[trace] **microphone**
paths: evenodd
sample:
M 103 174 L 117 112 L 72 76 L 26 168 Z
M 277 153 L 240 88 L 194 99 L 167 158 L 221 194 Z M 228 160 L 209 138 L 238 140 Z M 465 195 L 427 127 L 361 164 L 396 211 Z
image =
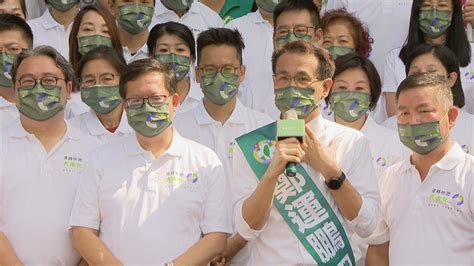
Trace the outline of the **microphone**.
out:
M 279 141 L 284 139 L 293 137 L 297 138 L 300 143 L 304 142 L 302 141 L 305 134 L 305 123 L 303 119 L 298 119 L 297 113 L 294 109 L 290 109 L 283 113 L 281 119 L 277 121 L 277 140 Z M 288 162 L 286 166 L 285 172 L 285 176 L 292 177 L 296 176 L 296 163 L 292 162 Z

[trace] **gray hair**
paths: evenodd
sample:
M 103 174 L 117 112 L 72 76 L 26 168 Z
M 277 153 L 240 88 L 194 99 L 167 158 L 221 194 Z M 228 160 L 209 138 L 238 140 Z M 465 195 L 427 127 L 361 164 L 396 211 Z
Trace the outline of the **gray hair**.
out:
M 73 69 L 70 63 L 55 49 L 53 47 L 44 45 L 45 46 L 39 46 L 33 49 L 23 50 L 17 57 L 12 67 L 11 71 L 12 81 L 16 81 L 17 72 L 18 68 L 23 60 L 30 57 L 35 56 L 45 56 L 50 58 L 54 61 L 56 65 L 63 73 L 65 77 L 65 82 L 74 81 Z
M 396 100 L 398 104 L 399 95 L 402 91 L 415 88 L 424 87 L 432 87 L 435 91 L 435 95 L 438 101 L 443 107 L 446 112 L 448 111 L 451 106 L 453 106 L 453 94 L 450 86 L 448 82 L 447 77 L 438 74 L 428 73 L 418 73 L 407 77 L 399 86 L 396 93 Z

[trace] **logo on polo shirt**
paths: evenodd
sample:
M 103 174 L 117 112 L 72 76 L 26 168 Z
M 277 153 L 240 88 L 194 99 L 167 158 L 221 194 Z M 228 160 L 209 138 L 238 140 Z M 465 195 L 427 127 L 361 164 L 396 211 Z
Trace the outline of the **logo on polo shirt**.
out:
M 253 153 L 255 160 L 259 162 L 259 163 L 268 164 L 270 163 L 272 158 L 275 151 L 276 140 L 270 140 L 266 139 L 259 142 L 254 145 L 254 151 Z
M 464 196 L 461 194 L 457 193 L 455 194 L 449 191 L 433 188 L 429 198 L 429 202 L 428 206 L 433 207 L 437 207 L 444 208 L 450 210 L 455 210 L 459 212 L 461 211 L 457 208 L 463 205 L 464 201 Z
M 63 167 L 62 172 L 65 173 L 70 174 L 74 173 L 75 174 L 79 174 L 82 172 L 83 162 L 82 158 L 78 157 L 66 156 L 64 156 L 63 163 Z
M 465 153 L 470 154 L 470 147 L 466 144 L 462 144 L 461 147 Z
M 233 156 L 235 149 L 235 143 L 236 142 L 232 141 L 229 143 L 228 150 L 228 159 L 232 159 L 233 157 Z
M 469 80 L 473 80 L 474 78 L 474 71 L 467 71 L 464 73 L 464 77 Z
M 167 173 L 166 172 L 166 177 L 164 180 L 165 184 L 170 188 L 177 189 L 177 188 L 181 188 L 189 190 L 197 190 L 200 178 L 199 177 L 198 173 L 194 171 L 187 172 L 175 171 L 171 171 Z
M 381 156 L 377 158 L 376 161 L 377 165 L 378 165 L 383 168 L 385 168 L 388 164 L 388 163 L 387 159 Z

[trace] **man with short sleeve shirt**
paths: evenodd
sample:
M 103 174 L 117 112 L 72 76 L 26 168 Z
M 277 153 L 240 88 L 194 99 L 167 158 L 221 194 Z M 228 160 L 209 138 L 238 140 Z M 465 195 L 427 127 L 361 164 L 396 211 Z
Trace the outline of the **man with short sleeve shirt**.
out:
M 235 138 L 271 122 L 271 118 L 266 115 L 245 107 L 236 97 L 241 82 L 245 76 L 245 67 L 242 63 L 242 51 L 245 46 L 239 31 L 223 28 L 205 30 L 197 39 L 197 51 L 198 65 L 196 69 L 196 75 L 201 87 L 204 97 L 196 107 L 175 117 L 174 121 L 177 129 L 185 136 L 214 150 L 223 163 L 226 176 L 232 179 L 232 160 L 235 147 Z M 245 264 L 248 256 L 248 251 L 241 251 L 234 257 L 240 248 L 234 248 L 235 238 L 230 238 L 226 255 L 226 262 L 232 259 L 232 263 Z
M 194 0 L 188 0 L 184 1 L 180 0 L 156 0 L 155 13 L 150 28 L 160 23 L 164 23 L 170 21 L 178 22 L 187 26 L 192 32 L 196 40 L 200 33 L 212 27 L 222 27 L 224 23 L 218 14 L 204 4 Z
M 1 58 L 1 63 L 2 71 L 0 74 L 0 128 L 7 125 L 19 117 L 19 113 L 17 108 L 15 105 L 16 97 L 10 72 L 12 66 L 18 54 L 24 49 L 32 48 L 33 42 L 33 34 L 31 29 L 25 21 L 19 17 L 9 14 L 0 14 L 0 49 L 2 49 Z
M 0 133 L 0 265 L 51 265 L 55 264 L 74 265 L 79 262 L 80 256 L 71 246 L 71 235 L 68 229 L 68 221 L 80 175 L 86 165 L 85 158 L 91 147 L 98 145 L 94 140 L 76 130 L 64 121 L 64 107 L 72 89 L 73 70 L 70 64 L 53 47 L 43 46 L 19 54 L 12 70 L 12 76 L 20 117 L 18 121 L 7 126 Z
M 88 160 L 92 163 L 84 172 L 79 186 L 70 221 L 73 233 L 73 245 L 89 264 L 135 264 L 162 265 L 166 263 L 180 265 L 199 265 L 206 264 L 226 247 L 227 233 L 231 233 L 230 213 L 223 202 L 227 202 L 227 181 L 220 161 L 214 152 L 208 148 L 182 137 L 171 124 L 179 99 L 176 89 L 176 77 L 170 68 L 154 59 L 142 59 L 129 64 L 121 76 L 120 85 L 121 96 L 125 101 L 125 108 L 130 126 L 135 130 L 135 135 L 127 137 L 117 142 L 108 144 L 93 152 Z
M 351 242 L 352 235 L 356 234 L 361 237 L 368 237 L 375 230 L 376 220 L 375 214 L 379 209 L 379 198 L 375 175 L 371 160 L 368 142 L 361 133 L 322 118 L 317 104 L 327 95 L 331 87 L 334 65 L 327 51 L 309 42 L 297 41 L 285 45 L 274 53 L 272 63 L 275 75 L 275 102 L 281 113 L 293 109 L 306 124 L 306 135 L 302 144 L 295 137 L 274 142 L 275 137 L 263 141 L 243 143 L 255 132 L 263 132 L 267 126 L 238 138 L 234 158 L 234 175 L 232 181 L 234 200 L 234 222 L 240 235 L 250 242 L 250 264 L 319 264 L 330 263 L 334 265 L 357 261 L 360 256 L 360 251 Z M 288 162 L 298 163 L 296 176 L 283 173 Z M 266 170 L 260 172 L 261 176 L 255 174 L 262 165 L 266 165 Z
M 33 31 L 34 37 L 33 47 L 37 47 L 41 45 L 48 45 L 53 47 L 61 53 L 64 58 L 69 58 L 69 37 L 74 20 L 77 13 L 79 11 L 78 6 L 79 0 L 71 1 L 66 1 L 69 3 L 62 3 L 65 1 L 50 1 L 46 0 L 46 2 L 49 6 L 40 17 L 27 21 Z
M 413 151 L 411 156 L 392 166 L 385 173 L 379 183 L 381 195 L 381 214 L 376 230 L 369 239 L 369 247 L 367 255 L 367 265 L 412 264 L 472 265 L 474 261 L 473 253 L 474 247 L 473 233 L 474 229 L 474 179 L 474 157 L 465 153 L 459 145 L 451 140 L 450 133 L 456 121 L 459 111 L 453 104 L 453 97 L 450 86 L 445 77 L 426 73 L 422 73 L 410 76 L 401 83 L 396 93 L 398 129 L 401 142 Z

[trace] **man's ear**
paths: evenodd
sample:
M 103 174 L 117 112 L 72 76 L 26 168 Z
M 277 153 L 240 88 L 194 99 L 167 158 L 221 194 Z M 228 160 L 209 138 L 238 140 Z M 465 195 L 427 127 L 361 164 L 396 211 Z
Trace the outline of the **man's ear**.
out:
M 242 65 L 240 68 L 240 74 L 241 72 L 240 77 L 240 82 L 242 83 L 245 79 L 246 73 L 246 69 L 245 65 Z
M 448 120 L 449 129 L 451 130 L 454 126 L 456 121 L 459 114 L 459 111 L 457 107 L 455 106 L 451 106 L 449 109 L 447 114 Z
M 456 72 L 452 72 L 448 74 L 448 83 L 450 87 L 453 87 L 456 82 L 456 81 L 458 77 L 457 73 Z
M 320 28 L 319 28 L 314 31 L 313 42 L 320 46 L 321 47 L 322 47 L 324 35 L 323 30 Z
M 322 81 L 322 95 L 323 99 L 327 97 L 328 96 L 333 84 L 333 80 L 330 78 L 329 78 Z
M 196 81 L 197 83 L 201 83 L 202 82 L 201 78 L 201 74 L 198 66 L 196 66 L 195 69 L 195 75 Z

